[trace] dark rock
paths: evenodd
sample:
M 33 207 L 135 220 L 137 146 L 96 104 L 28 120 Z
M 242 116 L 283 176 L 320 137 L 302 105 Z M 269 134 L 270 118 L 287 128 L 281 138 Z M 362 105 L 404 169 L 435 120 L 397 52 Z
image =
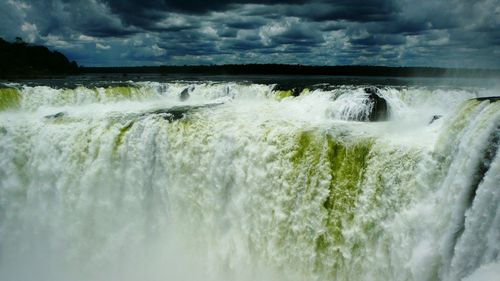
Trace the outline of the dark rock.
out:
M 216 103 L 212 104 L 196 106 L 177 106 L 170 108 L 160 109 L 142 114 L 143 116 L 153 114 L 157 114 L 161 115 L 164 119 L 169 121 L 170 122 L 184 118 L 191 111 L 196 110 L 202 108 L 208 108 L 217 106 L 223 104 L 221 103 Z
M 164 84 L 160 84 L 162 85 L 159 85 L 157 89 L 158 89 L 158 91 L 163 93 L 167 92 L 168 87 Z
M 303 86 L 293 86 L 293 87 L 289 85 L 277 85 L 272 89 L 275 91 L 291 91 L 291 95 L 295 97 L 299 96 L 301 94 L 305 87 Z
M 388 106 L 387 102 L 384 98 L 380 97 L 378 90 L 376 87 L 369 87 L 364 89 L 364 91 L 368 94 L 367 99 L 368 97 L 368 103 L 372 103 L 372 107 L 371 111 L 367 117 L 368 121 L 386 121 L 388 118 L 389 113 L 388 110 Z
M 474 100 L 480 101 L 484 101 L 487 100 L 491 102 L 495 102 L 500 101 L 500 96 L 492 96 L 490 97 L 483 97 L 475 98 Z
M 184 118 L 189 110 L 193 109 L 192 108 L 188 106 L 178 106 L 180 107 L 175 107 L 167 109 L 161 109 L 150 112 L 144 115 L 153 114 L 161 114 L 164 119 L 169 121 L 171 122 L 180 119 Z
M 431 124 L 435 121 L 441 118 L 443 116 L 441 115 L 433 115 L 432 119 L 431 120 L 428 124 L 430 125 Z
M 51 115 L 44 116 L 46 117 L 44 118 L 50 119 L 54 119 L 62 117 L 66 115 L 68 113 L 64 112 L 58 112 L 58 113 Z
M 3 127 L 0 127 L 0 134 L 4 135 L 7 134 L 7 129 Z
M 305 89 L 301 87 L 299 88 L 300 87 L 296 87 L 291 89 L 292 92 L 292 96 L 296 97 L 300 95 L 303 91 Z
M 183 101 L 187 100 L 190 96 L 190 93 L 194 90 L 192 86 L 189 87 L 184 89 L 180 94 L 180 100 Z

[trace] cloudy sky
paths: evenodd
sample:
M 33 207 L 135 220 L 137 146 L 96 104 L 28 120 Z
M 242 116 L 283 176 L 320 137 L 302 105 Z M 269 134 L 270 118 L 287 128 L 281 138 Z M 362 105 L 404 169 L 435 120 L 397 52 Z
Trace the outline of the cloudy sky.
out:
M 500 68 L 500 0 L 282 0 L 61 0 L 0 0 L 0 37 L 10 41 L 19 36 L 29 43 L 42 44 L 65 53 L 70 58 L 85 66 L 185 64 L 264 63 L 282 63 L 320 65 L 339 65 L 364 64 L 398 66 L 431 66 Z

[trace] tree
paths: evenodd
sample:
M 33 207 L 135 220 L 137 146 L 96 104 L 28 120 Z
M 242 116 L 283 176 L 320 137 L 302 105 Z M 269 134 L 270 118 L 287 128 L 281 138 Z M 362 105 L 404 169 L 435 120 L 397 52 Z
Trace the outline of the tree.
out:
M 47 47 L 27 44 L 20 37 L 16 37 L 14 42 L 10 43 L 0 38 L 0 77 L 34 77 L 42 75 L 52 75 L 77 74 L 79 70 L 77 63 L 73 61 L 71 62 L 61 53 L 57 51 L 50 51 Z

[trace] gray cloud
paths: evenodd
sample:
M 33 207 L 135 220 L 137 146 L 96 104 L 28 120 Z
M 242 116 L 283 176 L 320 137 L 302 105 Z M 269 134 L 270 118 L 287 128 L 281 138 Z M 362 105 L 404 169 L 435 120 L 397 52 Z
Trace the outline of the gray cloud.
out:
M 112 0 L 8 0 L 0 2 L 0 11 L 6 11 L 0 19 L 0 36 L 12 41 L 17 35 L 31 43 L 44 44 L 61 51 L 84 65 L 131 65 L 154 64 L 246 63 L 263 62 L 317 64 L 362 64 L 485 67 L 499 67 L 500 51 L 500 0 L 465 1 L 461 0 L 424 0 L 416 2 L 409 0 L 337 0 L 290 1 L 280 0 L 209 0 L 205 1 L 183 0 L 134 0 L 130 1 Z

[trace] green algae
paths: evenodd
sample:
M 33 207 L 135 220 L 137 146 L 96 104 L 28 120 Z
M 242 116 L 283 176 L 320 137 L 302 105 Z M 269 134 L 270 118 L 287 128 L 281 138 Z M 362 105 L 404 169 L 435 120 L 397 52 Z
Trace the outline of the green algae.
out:
M 311 92 L 312 91 L 308 88 L 304 88 L 300 94 L 298 95 L 301 96 L 305 96 L 310 94 Z
M 294 165 L 300 165 L 302 160 L 305 156 L 310 155 L 316 155 L 316 157 L 319 152 L 318 149 L 320 147 L 316 146 L 311 146 L 312 141 L 314 140 L 314 135 L 310 132 L 301 132 L 296 138 L 296 149 L 294 154 L 291 159 Z M 306 152 L 310 152 L 307 155 Z
M 114 99 L 123 99 L 121 98 L 130 99 L 134 99 L 153 96 L 154 94 L 153 92 L 142 89 L 132 86 L 113 86 L 104 89 L 104 94 L 107 98 Z
M 330 187 L 330 195 L 324 204 L 325 208 L 330 211 L 330 217 L 338 211 L 340 215 L 347 214 L 349 219 L 352 219 L 355 200 L 360 191 L 359 187 L 367 164 L 367 157 L 370 151 L 372 145 L 371 141 L 363 141 L 350 144 L 346 144 L 336 140 L 332 136 L 327 136 L 328 152 L 328 159 L 330 167 L 331 178 Z
M 62 90 L 58 92 L 57 96 L 56 105 L 64 105 L 76 103 L 75 102 L 77 98 L 76 95 L 76 90 L 72 89 L 62 89 Z
M 367 165 L 368 157 L 373 145 L 373 141 L 369 139 L 345 142 L 338 138 L 326 133 L 308 131 L 298 133 L 294 138 L 295 145 L 290 160 L 295 171 L 291 173 L 291 177 L 306 177 L 300 182 L 305 185 L 305 189 L 319 189 L 320 181 L 325 179 L 329 181 L 328 188 L 328 195 L 324 198 L 322 207 L 326 215 L 324 220 L 325 232 L 317 236 L 315 241 L 317 257 L 314 265 L 317 272 L 328 272 L 333 276 L 338 269 L 343 267 L 345 262 L 340 248 L 346 243 L 343 233 L 347 225 L 352 222 L 355 215 L 356 204 L 361 191 L 361 185 Z M 309 190 L 311 198 L 321 196 L 319 190 Z M 329 264 L 326 260 L 332 261 L 332 257 L 335 262 Z
M 9 109 L 13 109 L 19 107 L 21 99 L 21 95 L 19 91 L 19 90 L 12 88 L 0 88 L 0 111 L 2 110 Z
M 284 90 L 276 90 L 275 92 L 275 96 L 278 101 L 291 97 L 303 96 L 307 95 L 311 93 L 310 89 L 306 88 L 305 88 L 300 92 L 296 91 L 296 89 Z
M 370 140 L 361 141 L 347 144 L 328 136 L 327 141 L 328 148 L 327 152 L 331 178 L 328 198 L 324 201 L 323 205 L 328 214 L 325 224 L 327 229 L 326 236 L 323 241 L 319 240 L 316 249 L 318 253 L 319 260 L 332 255 L 336 257 L 335 267 L 328 269 L 333 273 L 339 268 L 343 267 L 344 259 L 339 247 L 346 243 L 343 231 L 352 221 L 354 217 L 357 199 L 361 192 L 361 184 L 363 180 L 368 158 L 372 145 Z
M 286 98 L 291 97 L 293 96 L 292 91 L 293 90 L 279 90 L 275 92 L 276 99 L 279 101 L 280 101 Z
M 111 97 L 121 96 L 122 97 L 129 98 L 133 96 L 137 89 L 133 87 L 125 86 L 117 86 L 115 87 L 110 87 L 106 88 L 104 92 L 106 96 Z
M 121 128 L 120 129 L 118 134 L 115 140 L 113 148 L 114 152 L 116 152 L 119 147 L 123 144 L 126 133 L 128 132 L 135 122 L 131 121 Z
M 316 169 L 319 164 L 321 158 L 325 157 L 329 169 L 330 179 L 330 186 L 329 197 L 324 203 L 324 207 L 332 213 L 338 212 L 345 214 L 354 204 L 359 191 L 359 184 L 363 177 L 363 173 L 366 166 L 367 157 L 370 151 L 372 143 L 370 140 L 364 141 L 360 141 L 348 144 L 338 140 L 328 134 L 315 134 L 312 132 L 300 132 L 296 138 L 296 143 L 295 150 L 291 158 L 293 165 L 297 168 L 306 165 L 310 167 L 308 177 L 315 173 Z
M 76 167 L 80 168 L 85 166 L 86 162 L 90 160 L 88 155 L 91 155 L 90 147 L 92 142 L 93 130 L 91 129 L 78 132 L 75 138 L 78 141 L 74 141 L 73 144 L 72 151 L 75 152 L 71 154 L 72 162 Z

